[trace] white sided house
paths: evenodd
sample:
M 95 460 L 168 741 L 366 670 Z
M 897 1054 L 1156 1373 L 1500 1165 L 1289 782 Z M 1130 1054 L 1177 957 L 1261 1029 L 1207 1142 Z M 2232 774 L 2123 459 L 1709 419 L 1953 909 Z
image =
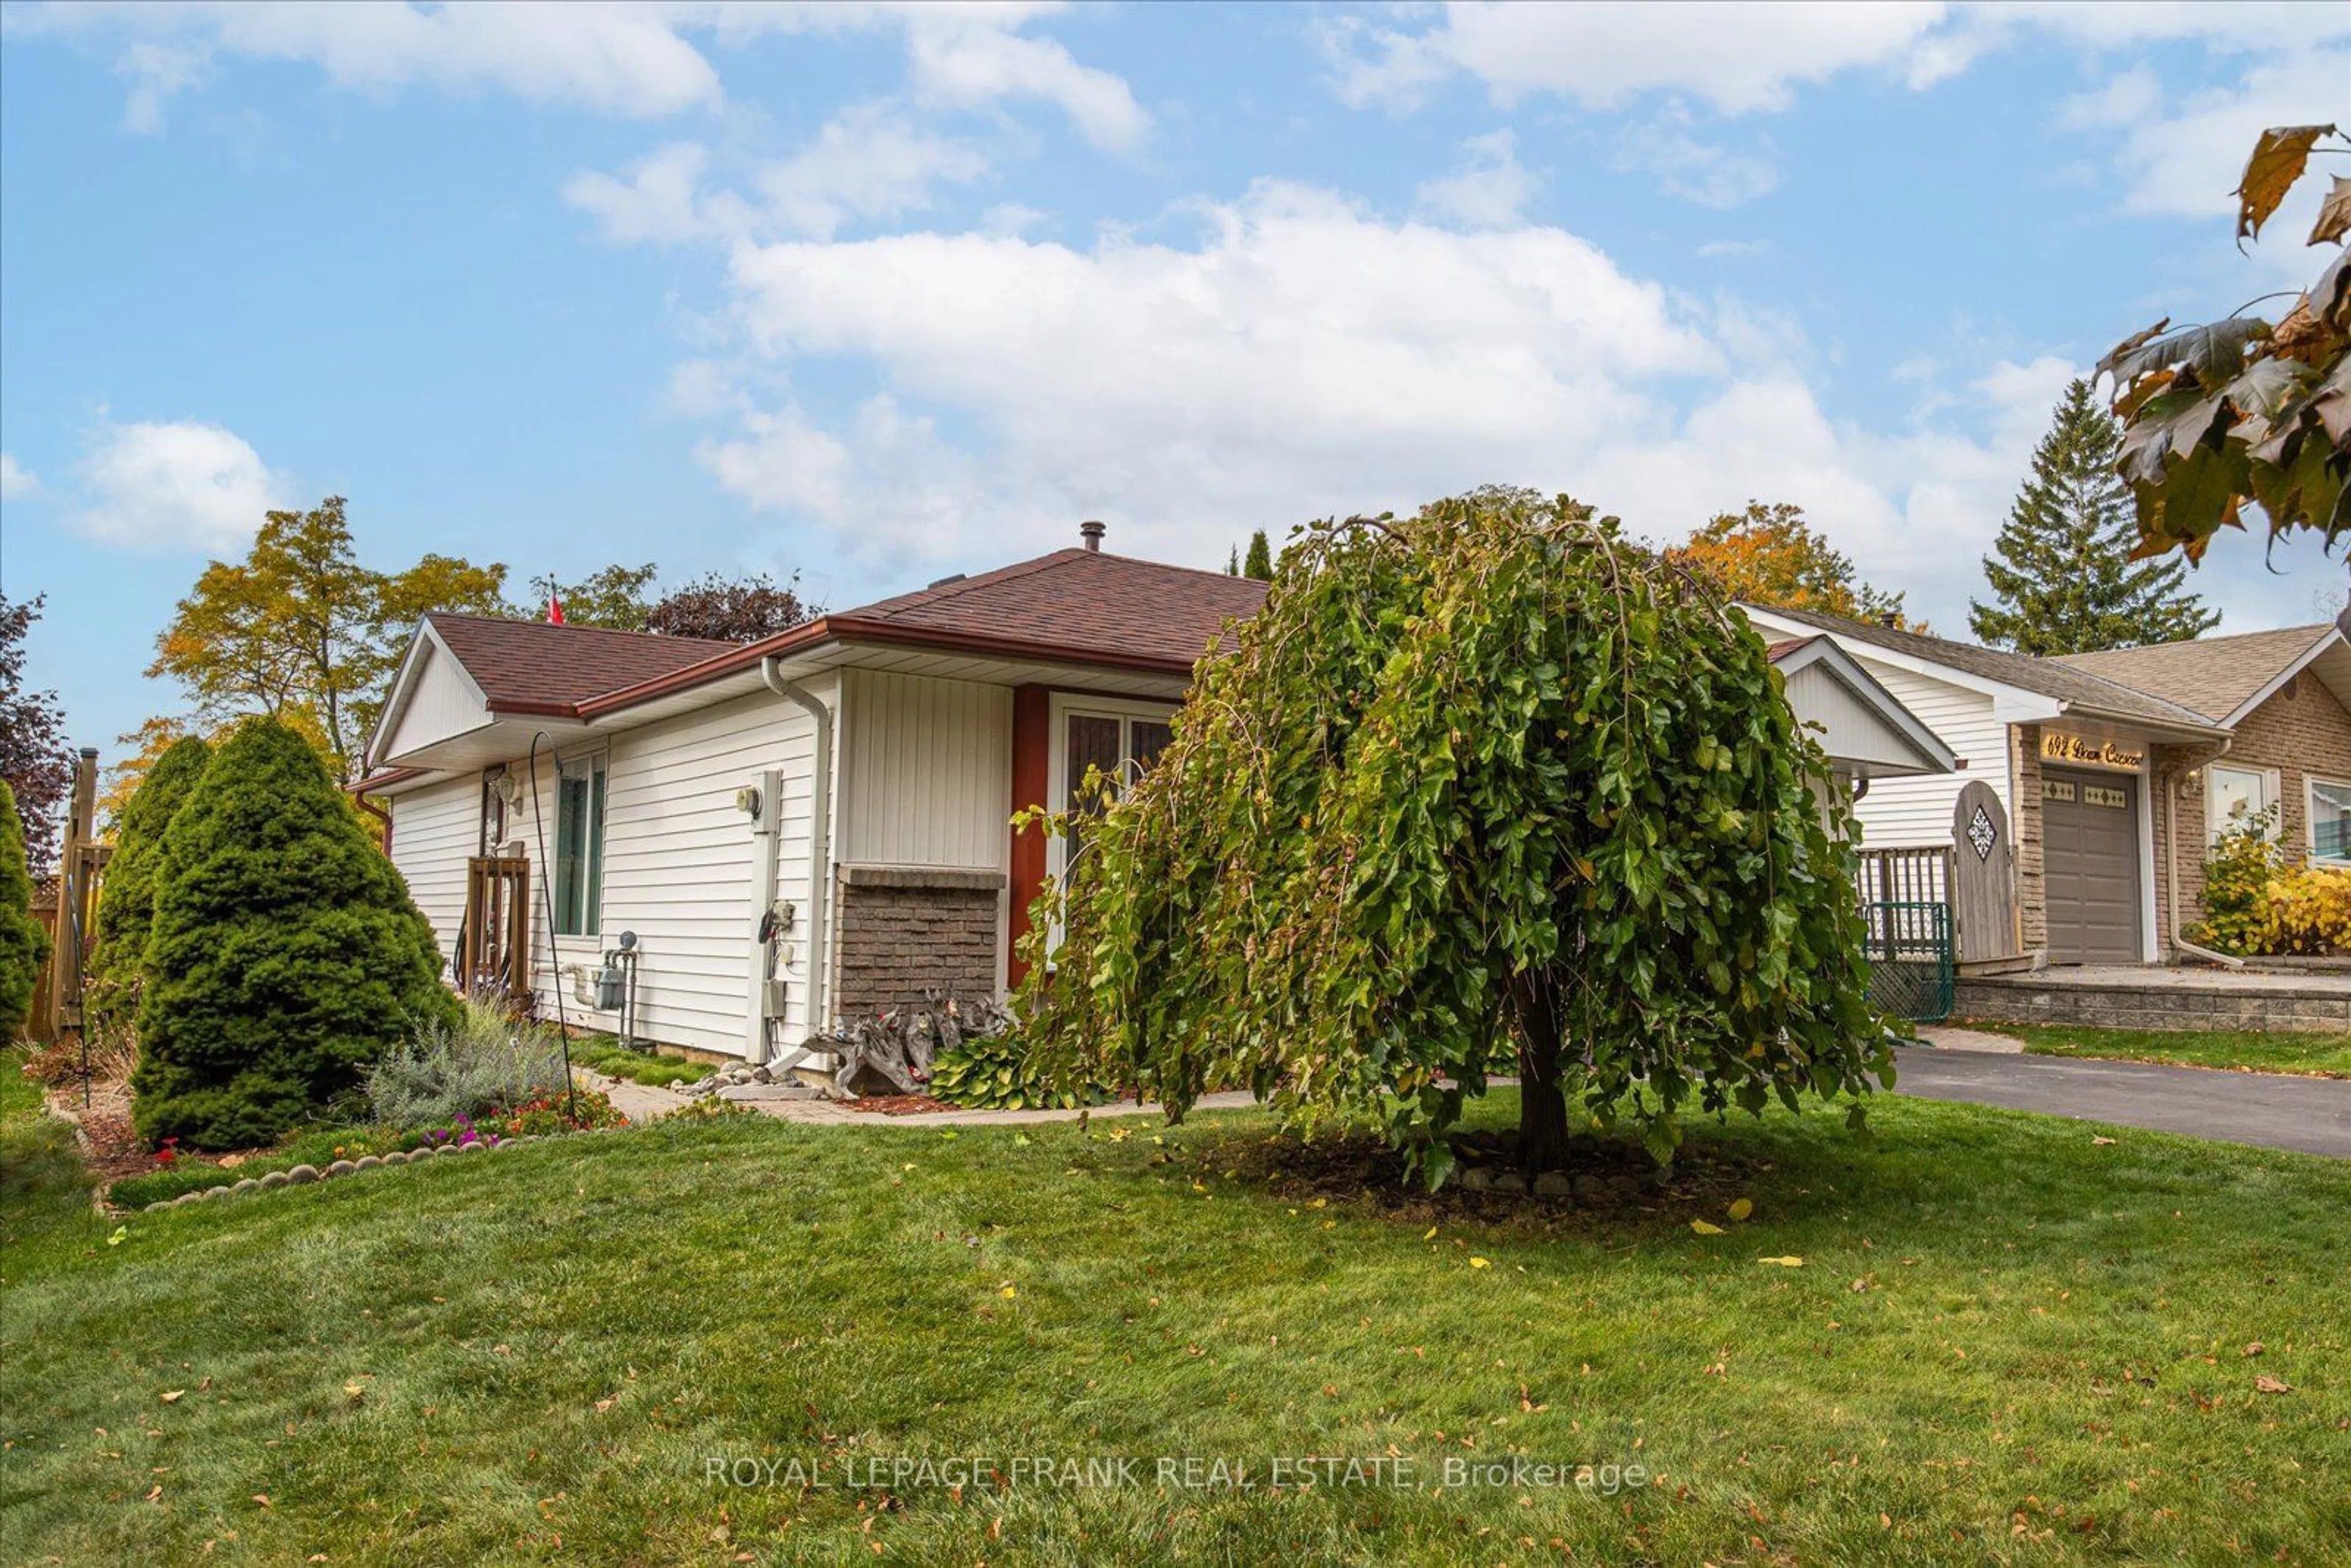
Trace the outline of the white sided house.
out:
M 634 966 L 635 1035 L 665 1045 L 764 1061 L 846 1019 L 924 1001 L 926 993 L 995 998 L 1019 977 L 1012 951 L 1059 846 L 1009 827 L 1016 810 L 1068 800 L 1089 767 L 1138 768 L 1162 747 L 1196 661 L 1263 602 L 1262 583 L 1100 552 L 1101 526 L 1089 524 L 1083 547 L 820 618 L 748 645 L 452 615 L 428 616 L 406 653 L 372 742 L 362 792 L 388 804 L 391 854 L 433 926 L 455 983 L 534 990 L 541 1016 L 611 1030 L 622 1020 L 600 976 Z
M 1012 831 L 1016 810 L 1067 806 L 1088 768 L 1135 770 L 1161 748 L 1196 662 L 1263 603 L 1262 583 L 1103 553 L 1092 524 L 1077 548 L 831 615 L 749 645 L 453 615 L 428 616 L 407 652 L 369 751 L 373 771 L 359 789 L 389 805 L 391 855 L 434 927 L 453 983 L 535 994 L 541 1016 L 612 1030 L 633 968 L 634 1036 L 675 1048 L 764 1062 L 850 1021 L 942 994 L 995 998 L 1021 977 L 1013 947 L 1061 850 L 1037 830 Z M 1847 787 L 1949 771 L 1951 752 L 1834 639 L 1805 636 L 1772 649 L 1797 715 L 1818 727 Z

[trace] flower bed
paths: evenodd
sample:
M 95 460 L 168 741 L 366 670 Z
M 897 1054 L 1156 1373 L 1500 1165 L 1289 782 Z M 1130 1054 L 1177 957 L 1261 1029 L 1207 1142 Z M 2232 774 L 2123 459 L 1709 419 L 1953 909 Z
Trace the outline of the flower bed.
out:
M 441 1125 L 408 1129 L 350 1126 L 320 1129 L 298 1135 L 273 1148 L 210 1160 L 182 1155 L 170 1146 L 158 1153 L 154 1170 L 118 1179 L 108 1190 L 108 1205 L 117 1208 L 145 1208 L 191 1194 L 303 1169 L 324 1173 L 344 1165 L 362 1169 L 416 1153 L 491 1147 L 518 1140 L 631 1124 L 604 1093 L 582 1089 L 572 1095 L 542 1096 L 477 1120 L 462 1114 Z

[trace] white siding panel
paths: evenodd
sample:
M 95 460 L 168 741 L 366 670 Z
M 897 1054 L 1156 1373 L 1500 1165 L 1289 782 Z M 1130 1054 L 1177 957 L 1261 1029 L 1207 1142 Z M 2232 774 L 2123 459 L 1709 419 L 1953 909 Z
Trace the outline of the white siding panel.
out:
M 619 1015 L 580 1006 L 568 972 L 575 964 L 593 969 L 622 929 L 639 936 L 637 1033 L 652 1040 L 738 1055 L 745 1050 L 751 977 L 756 854 L 765 842 L 736 806 L 736 792 L 772 768 L 780 774 L 780 798 L 765 808 L 779 831 L 777 889 L 797 910 L 789 961 L 777 969 L 789 989 L 781 1042 L 797 1043 L 807 1032 L 810 778 L 816 726 L 807 715 L 778 696 L 761 694 L 562 749 L 561 763 L 583 766 L 601 750 L 608 767 L 600 936 L 557 937 L 560 973 L 549 974 L 545 956 L 546 885 L 540 874 L 542 823 L 547 856 L 556 852 L 555 758 L 539 752 L 538 817 L 527 792 L 509 821 L 533 863 L 538 982 L 544 1016 L 556 1017 L 559 980 L 561 1014 L 571 1022 L 603 1030 L 617 1028 Z M 810 686 L 824 700 L 835 700 L 829 684 Z M 514 773 L 528 779 L 528 765 L 517 760 Z
M 382 749 L 382 759 L 393 759 L 491 723 L 491 716 L 475 695 L 463 673 L 428 641 L 418 652 L 423 662 L 399 722 Z
M 481 816 L 481 785 L 478 778 L 471 775 L 402 793 L 389 800 L 392 821 L 391 858 L 407 883 L 412 896 L 432 925 L 444 965 L 450 960 L 464 912 L 467 862 L 476 852 Z
M 1876 709 L 1857 697 L 1823 665 L 1816 663 L 1801 668 L 1785 682 L 1786 701 L 1801 723 L 1818 727 L 1818 737 L 1833 759 L 1898 767 L 1916 767 L 1918 759 L 1902 737 Z
M 845 795 L 841 815 L 842 861 L 856 863 L 1005 870 L 1009 848 L 1012 691 L 1000 685 L 857 669 L 848 671 L 841 772 Z
M 1966 763 L 1964 768 L 1952 774 L 1876 780 L 1855 808 L 1865 849 L 1948 845 L 1952 841 L 1951 819 L 1959 791 L 1970 780 L 1984 779 L 2011 811 L 2007 725 L 1993 716 L 1992 699 L 1988 695 L 1874 661 L 1857 645 L 1843 643 L 1862 666 Z

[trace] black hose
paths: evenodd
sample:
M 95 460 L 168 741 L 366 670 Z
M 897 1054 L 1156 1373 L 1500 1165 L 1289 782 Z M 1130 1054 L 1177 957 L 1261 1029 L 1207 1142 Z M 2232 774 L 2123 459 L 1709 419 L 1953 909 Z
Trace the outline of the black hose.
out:
M 568 1043 L 568 1019 L 564 1008 L 559 950 L 556 945 L 555 913 L 552 896 L 553 866 L 548 856 L 536 757 L 540 742 L 547 738 L 544 731 L 534 732 L 528 757 L 535 831 L 538 849 L 542 898 L 546 913 L 545 925 L 549 951 L 550 988 L 559 1019 L 559 1041 L 565 1071 L 569 1115 L 576 1126 L 579 1121 Z M 550 756 L 556 758 L 559 782 L 559 758 L 549 744 Z

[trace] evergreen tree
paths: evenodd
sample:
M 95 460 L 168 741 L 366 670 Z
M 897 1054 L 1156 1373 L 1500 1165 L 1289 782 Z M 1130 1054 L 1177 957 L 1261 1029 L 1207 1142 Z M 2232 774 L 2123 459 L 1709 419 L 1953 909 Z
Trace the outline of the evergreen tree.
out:
M 157 863 L 164 833 L 210 760 L 211 747 L 203 737 L 191 736 L 179 739 L 162 753 L 122 810 L 99 897 L 96 921 L 96 941 L 85 983 L 84 1009 L 89 1027 L 101 1033 L 118 1033 L 135 1019 L 154 900 Z
M 1259 581 L 1270 581 L 1274 575 L 1274 560 L 1266 531 L 1260 528 L 1254 531 L 1251 537 L 1241 575 Z
M 137 1129 L 150 1142 L 174 1135 L 193 1147 L 239 1147 L 274 1139 L 359 1078 L 366 1065 L 423 1023 L 455 1021 L 456 999 L 438 983 L 439 959 L 432 932 L 398 874 L 342 801 L 316 748 L 276 720 L 252 719 L 218 747 L 162 837 L 140 1014 L 140 1059 L 132 1079 Z
M 29 914 L 33 887 L 28 872 L 22 826 L 12 790 L 5 779 L 0 779 L 0 1043 L 11 1040 L 26 1022 L 38 977 L 51 949 L 48 936 Z
M 1234 545 L 1228 551 L 1228 559 L 1224 573 L 1229 577 L 1238 577 L 1240 573 L 1240 556 L 1238 547 Z
M 2140 539 L 2131 492 L 2115 472 L 2121 431 L 2110 414 L 2096 403 L 2089 382 L 2077 379 L 2065 390 L 2052 428 L 2036 450 L 2032 472 L 1983 566 L 1995 602 L 1970 601 L 1970 625 L 1979 640 L 2029 654 L 2046 656 L 2195 639 L 2219 624 L 2221 616 L 2182 588 L 2186 564 L 2177 558 L 2134 561 L 2131 557 Z

